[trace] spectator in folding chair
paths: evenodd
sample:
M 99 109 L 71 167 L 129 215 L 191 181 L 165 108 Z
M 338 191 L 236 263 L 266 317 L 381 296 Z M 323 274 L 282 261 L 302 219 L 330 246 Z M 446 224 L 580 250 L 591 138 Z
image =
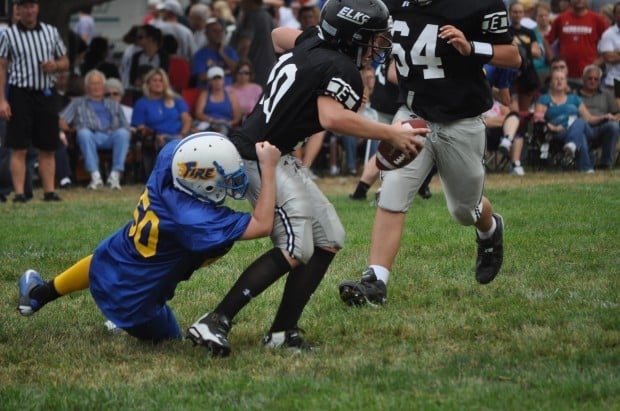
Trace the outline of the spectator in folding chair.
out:
M 103 186 L 103 181 L 100 173 L 98 149 L 112 149 L 112 165 L 106 184 L 112 189 L 121 190 L 120 180 L 125 168 L 125 161 L 129 147 L 130 138 L 129 125 L 120 105 L 118 102 L 105 97 L 105 86 L 106 78 L 104 74 L 97 70 L 91 70 L 86 75 L 84 81 L 87 95 L 73 99 L 60 115 L 60 128 L 66 132 L 75 130 L 78 144 L 84 160 L 84 166 L 91 176 L 91 180 L 88 185 L 88 189 L 97 190 Z
M 610 90 L 601 90 L 600 84 L 603 73 L 600 67 L 596 65 L 589 65 L 584 69 L 583 80 L 583 85 L 578 93 L 587 109 L 595 118 L 595 123 L 588 125 L 592 130 L 592 135 L 590 139 L 590 146 L 596 145 L 600 145 L 602 153 L 599 164 L 594 165 L 596 168 L 605 169 L 611 169 L 613 165 L 616 148 L 620 133 L 620 126 L 619 124 L 620 116 L 616 99 Z

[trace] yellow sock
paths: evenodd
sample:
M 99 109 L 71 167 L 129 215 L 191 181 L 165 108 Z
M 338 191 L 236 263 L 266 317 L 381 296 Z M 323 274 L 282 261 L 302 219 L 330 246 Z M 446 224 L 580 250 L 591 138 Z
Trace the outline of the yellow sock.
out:
M 53 279 L 54 287 L 59 295 L 65 295 L 75 291 L 83 290 L 89 287 L 89 270 L 92 254 L 91 254 L 76 263 Z

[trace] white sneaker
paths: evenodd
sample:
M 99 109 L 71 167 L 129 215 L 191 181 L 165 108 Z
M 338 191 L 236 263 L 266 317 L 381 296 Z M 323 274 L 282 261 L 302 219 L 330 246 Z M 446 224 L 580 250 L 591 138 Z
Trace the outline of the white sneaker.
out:
M 117 190 L 121 190 L 121 187 L 118 174 L 114 172 L 111 172 L 109 176 L 106 183 L 110 189 Z
M 510 140 L 506 137 L 503 137 L 500 142 L 499 147 L 498 145 L 498 150 L 502 155 L 506 156 L 509 152 L 512 144 Z
M 513 166 L 511 172 L 510 170 L 510 174 L 519 176 L 523 176 L 525 175 L 524 168 L 520 165 L 516 166 Z
M 565 152 L 569 152 L 574 156 L 576 152 L 576 144 L 572 142 L 571 142 L 564 144 L 564 150 Z
M 91 190 L 97 190 L 103 186 L 103 182 L 100 177 L 99 179 L 92 179 L 90 183 L 88 184 L 87 188 Z
M 569 167 L 573 165 L 575 160 L 576 147 L 576 143 L 570 142 L 565 144 L 563 148 L 564 154 L 564 155 L 561 162 L 563 167 Z

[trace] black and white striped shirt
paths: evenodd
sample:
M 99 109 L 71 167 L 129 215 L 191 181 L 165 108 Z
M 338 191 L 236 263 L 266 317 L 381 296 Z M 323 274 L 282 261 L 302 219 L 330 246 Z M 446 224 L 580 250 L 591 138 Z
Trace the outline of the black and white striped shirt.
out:
M 56 28 L 48 24 L 39 22 L 35 28 L 30 30 L 18 23 L 5 30 L 0 36 L 0 58 L 8 59 L 8 73 L 7 84 L 14 87 L 43 90 L 53 87 L 56 76 L 52 73 L 46 73 L 40 68 L 43 61 L 55 60 L 67 54 L 66 48 Z

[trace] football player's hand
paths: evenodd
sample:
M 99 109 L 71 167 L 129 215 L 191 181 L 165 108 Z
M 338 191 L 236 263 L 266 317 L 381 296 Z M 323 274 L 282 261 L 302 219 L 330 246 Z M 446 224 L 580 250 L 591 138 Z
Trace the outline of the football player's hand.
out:
M 266 166 L 275 168 L 280 158 L 281 154 L 280 150 L 275 146 L 266 141 L 262 141 L 255 144 L 258 159 L 262 167 Z
M 446 25 L 441 27 L 440 28 L 438 37 L 447 41 L 447 43 L 453 46 L 461 55 L 465 56 L 469 56 L 472 52 L 472 48 L 470 43 L 465 36 L 462 31 L 451 25 Z
M 393 138 L 389 140 L 392 146 L 393 146 L 405 154 L 409 159 L 412 156 L 416 156 L 424 146 L 423 140 L 419 139 L 419 135 L 425 135 L 431 131 L 427 128 L 412 128 L 403 126 L 403 121 L 397 122 L 391 125 Z

